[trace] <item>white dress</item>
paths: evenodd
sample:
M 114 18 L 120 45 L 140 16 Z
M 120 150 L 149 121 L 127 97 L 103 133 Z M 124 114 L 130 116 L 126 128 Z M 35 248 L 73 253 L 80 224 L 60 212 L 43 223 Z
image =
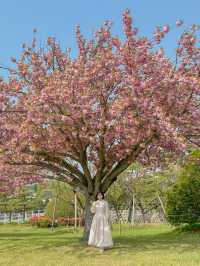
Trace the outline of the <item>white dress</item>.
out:
M 94 246 L 102 248 L 112 247 L 113 245 L 111 229 L 110 224 L 110 213 L 109 209 L 108 202 L 104 200 L 98 200 L 92 203 L 91 212 L 95 213 L 92 222 L 89 236 L 88 245 Z

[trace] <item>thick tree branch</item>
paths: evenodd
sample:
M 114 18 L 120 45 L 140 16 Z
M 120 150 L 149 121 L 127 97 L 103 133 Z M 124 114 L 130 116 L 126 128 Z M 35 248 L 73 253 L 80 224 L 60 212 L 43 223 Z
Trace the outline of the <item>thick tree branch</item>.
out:
M 104 136 L 100 136 L 100 145 L 98 155 L 99 153 L 99 159 L 100 163 L 99 168 L 94 178 L 95 182 L 94 193 L 96 195 L 100 187 L 101 181 L 101 180 L 103 177 L 103 172 L 106 165 L 105 156 L 105 151 Z
M 35 166 L 42 167 L 42 169 L 38 169 L 37 172 L 38 175 L 50 179 L 54 180 L 53 179 L 67 183 L 73 187 L 75 188 L 79 187 L 82 191 L 86 191 L 87 187 L 87 184 L 85 184 L 78 179 L 75 175 L 70 172 L 60 168 L 58 166 L 54 165 L 49 162 L 39 161 L 32 162 L 30 163 L 22 161 L 18 162 L 6 162 L 10 165 L 29 166 Z M 46 169 L 52 172 L 55 175 L 50 175 L 47 173 L 42 173 L 43 170 Z
M 104 178 L 101 186 L 101 190 L 104 192 L 106 192 L 111 185 L 117 178 L 117 176 L 125 170 L 131 163 L 135 161 L 138 156 L 146 147 L 149 143 L 151 143 L 156 136 L 157 135 L 156 132 L 153 132 L 151 136 L 147 139 L 136 144 L 134 146 L 131 153 L 124 158 L 125 159 L 120 160 L 117 164 Z
M 45 151 L 29 151 L 27 152 L 37 156 L 42 156 L 47 162 L 51 162 L 56 163 L 60 166 L 67 170 L 71 173 L 78 177 L 81 181 L 82 180 L 84 184 L 86 181 L 86 179 L 83 173 L 76 168 L 76 167 L 69 163 L 64 159 L 55 155 L 53 155 Z
M 93 183 L 91 175 L 88 167 L 87 160 L 87 145 L 86 145 L 85 149 L 80 152 L 80 159 L 81 165 L 83 169 L 84 173 L 84 177 L 85 175 L 87 180 L 88 186 L 88 193 L 91 194 L 93 193 Z

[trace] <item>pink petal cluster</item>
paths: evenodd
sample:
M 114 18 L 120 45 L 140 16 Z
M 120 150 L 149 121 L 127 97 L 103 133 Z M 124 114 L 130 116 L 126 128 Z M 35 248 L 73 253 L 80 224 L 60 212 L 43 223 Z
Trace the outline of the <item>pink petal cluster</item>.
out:
M 200 68 L 200 55 L 195 32 L 185 32 L 180 38 L 177 52 L 178 64 L 174 65 L 165 54 L 164 49 L 157 50 L 152 41 L 145 37 L 136 36 L 137 30 L 132 28 L 132 18 L 128 9 L 123 16 L 123 22 L 126 38 L 123 42 L 117 37 L 112 36 L 110 23 L 106 23 L 96 34 L 94 39 L 88 41 L 83 37 L 79 25 L 76 30 L 77 41 L 79 52 L 76 58 L 70 58 L 69 51 L 63 51 L 54 38 L 49 37 L 47 41 L 48 49 L 45 51 L 37 47 L 36 39 L 33 46 L 25 46 L 19 60 L 13 59 L 16 69 L 10 72 L 9 82 L 1 80 L 0 93 L 0 181 L 4 190 L 30 182 L 37 182 L 41 179 L 48 178 L 62 179 L 70 183 L 75 179 L 78 185 L 81 178 L 90 174 L 92 176 L 105 175 L 111 172 L 115 165 L 126 160 L 128 165 L 136 160 L 144 164 L 159 164 L 168 156 L 172 158 L 183 153 L 189 143 L 200 144 L 198 137 L 200 126 L 199 116 L 200 112 L 199 104 L 200 86 L 199 78 Z M 154 38 L 158 44 L 169 30 L 169 25 L 162 27 L 157 27 L 154 34 Z

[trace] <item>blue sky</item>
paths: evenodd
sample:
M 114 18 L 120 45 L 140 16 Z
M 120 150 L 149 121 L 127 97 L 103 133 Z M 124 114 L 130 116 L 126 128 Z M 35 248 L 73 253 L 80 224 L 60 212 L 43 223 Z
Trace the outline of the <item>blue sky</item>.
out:
M 10 56 L 18 56 L 21 50 L 21 44 L 24 42 L 30 42 L 33 36 L 32 31 L 33 27 L 38 29 L 37 37 L 41 46 L 48 36 L 55 36 L 60 42 L 63 47 L 72 47 L 72 55 L 76 55 L 75 30 L 75 25 L 80 24 L 84 35 L 90 37 L 92 32 L 102 25 L 105 20 L 110 19 L 114 22 L 113 33 L 122 37 L 122 13 L 127 7 L 131 10 L 134 22 L 134 26 L 139 27 L 141 35 L 151 35 L 156 25 L 162 25 L 168 23 L 174 27 L 177 18 L 183 19 L 186 26 L 195 23 L 200 24 L 200 0 L 170 0 L 166 1 L 152 0 L 65 0 L 36 0 L 32 1 L 24 0 L 8 0 L 1 1 L 0 16 L 0 32 L 1 36 L 0 49 L 0 65 L 10 65 Z M 175 26 L 163 44 L 166 48 L 169 56 L 173 56 L 176 43 L 176 39 L 180 32 Z M 4 75 L 1 71 L 0 75 Z

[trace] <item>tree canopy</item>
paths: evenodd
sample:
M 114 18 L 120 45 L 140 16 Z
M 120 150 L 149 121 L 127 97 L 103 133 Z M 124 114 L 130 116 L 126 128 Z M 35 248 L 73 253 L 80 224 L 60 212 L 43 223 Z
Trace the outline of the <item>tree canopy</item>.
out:
M 111 24 L 108 20 L 104 26 L 97 30 L 93 39 L 85 40 L 78 25 L 76 32 L 77 43 L 79 50 L 76 58 L 71 58 L 69 50 L 63 51 L 55 38 L 49 37 L 45 48 L 38 47 L 35 36 L 31 45 L 23 45 L 23 50 L 19 59 L 11 58 L 16 67 L 9 69 L 9 81 L 0 80 L 0 174 L 1 190 L 12 185 L 16 186 L 26 182 L 35 182 L 44 178 L 55 179 L 68 183 L 74 188 L 79 188 L 87 195 L 96 195 L 99 189 L 105 193 L 120 174 L 135 161 L 145 164 L 158 164 L 163 161 L 167 154 L 175 156 L 182 154 L 185 150 L 188 142 L 199 145 L 199 130 L 200 123 L 199 94 L 200 52 L 198 40 L 198 27 L 194 25 L 182 34 L 178 42 L 178 48 L 176 52 L 176 62 L 172 62 L 158 45 L 165 36 L 169 30 L 169 26 L 157 27 L 151 39 L 139 36 L 138 29 L 132 26 L 132 18 L 128 9 L 123 13 L 123 23 L 125 38 L 122 42 L 119 37 L 112 35 Z M 177 27 L 182 24 L 178 20 Z

